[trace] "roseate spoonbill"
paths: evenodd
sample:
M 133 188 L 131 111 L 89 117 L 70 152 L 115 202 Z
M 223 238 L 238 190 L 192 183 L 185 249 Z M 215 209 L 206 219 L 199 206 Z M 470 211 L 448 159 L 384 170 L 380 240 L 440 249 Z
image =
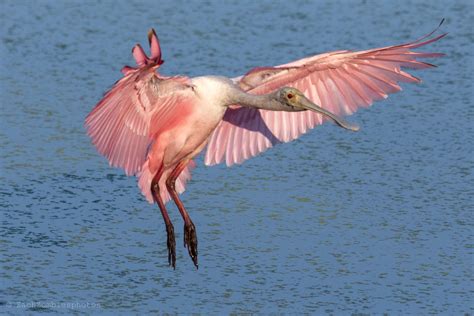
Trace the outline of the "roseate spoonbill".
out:
M 419 69 L 435 66 L 416 59 L 438 57 L 444 54 L 437 53 L 415 52 L 411 50 L 441 39 L 446 33 L 429 39 L 436 30 L 410 43 L 354 52 L 346 50 L 336 51 L 309 57 L 274 67 L 256 67 L 242 76 L 232 79 L 216 76 L 204 76 L 193 78 L 182 76 L 164 76 L 156 72 L 163 62 L 158 38 L 152 28 L 148 34 L 151 56 L 147 56 L 139 43 L 133 47 L 132 53 L 138 67 L 125 66 L 122 70 L 124 76 L 109 90 L 86 118 L 85 123 L 87 131 L 98 151 L 107 158 L 112 166 L 123 168 L 127 175 L 137 175 L 139 188 L 150 203 L 157 203 L 165 222 L 167 234 L 168 262 L 175 269 L 176 255 L 174 229 L 164 204 L 170 200 L 174 200 L 184 220 L 184 244 L 195 266 L 198 267 L 198 256 L 196 228 L 179 197 L 184 190 L 194 165 L 193 158 L 207 146 L 204 164 L 212 165 L 226 161 L 229 166 L 243 161 L 260 153 L 276 144 L 290 141 L 327 120 L 331 121 L 348 130 L 357 131 L 358 127 L 343 120 L 339 115 L 350 115 L 360 107 L 368 107 L 376 100 L 385 99 L 387 95 L 401 90 L 398 82 L 419 82 L 421 80 L 400 69 L 405 67 Z

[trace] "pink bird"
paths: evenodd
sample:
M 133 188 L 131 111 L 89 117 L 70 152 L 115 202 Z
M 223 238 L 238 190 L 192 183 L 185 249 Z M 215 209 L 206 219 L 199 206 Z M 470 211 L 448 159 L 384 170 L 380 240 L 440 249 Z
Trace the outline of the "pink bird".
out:
M 214 165 L 225 161 L 228 166 L 239 163 L 264 151 L 276 144 L 293 140 L 313 128 L 329 120 L 348 130 L 358 131 L 357 125 L 348 123 L 340 117 L 354 113 L 358 108 L 370 106 L 374 101 L 387 98 L 388 94 L 400 91 L 399 82 L 417 83 L 422 81 L 401 69 L 406 68 L 422 69 L 435 66 L 417 59 L 439 57 L 444 54 L 437 53 L 415 52 L 411 50 L 441 39 L 445 34 L 428 39 L 436 30 L 417 40 L 409 43 L 355 52 L 343 50 L 321 54 L 273 67 L 256 67 L 242 76 L 232 79 L 216 76 L 205 76 L 190 78 L 183 76 L 164 76 L 157 72 L 163 62 L 158 37 L 153 29 L 148 32 L 151 55 L 147 56 L 139 43 L 133 47 L 132 54 L 137 64 L 136 68 L 125 66 L 122 70 L 124 77 L 117 81 L 86 118 L 85 124 L 87 131 L 98 151 L 107 158 L 112 166 L 123 168 L 127 175 L 137 175 L 139 189 L 150 203 L 157 203 L 165 222 L 167 234 L 168 262 L 175 269 L 176 257 L 174 228 L 168 215 L 165 205 L 171 198 L 175 202 L 184 220 L 184 244 L 195 266 L 198 267 L 198 245 L 196 228 L 178 195 L 184 191 L 195 164 L 193 160 L 206 146 L 205 165 Z

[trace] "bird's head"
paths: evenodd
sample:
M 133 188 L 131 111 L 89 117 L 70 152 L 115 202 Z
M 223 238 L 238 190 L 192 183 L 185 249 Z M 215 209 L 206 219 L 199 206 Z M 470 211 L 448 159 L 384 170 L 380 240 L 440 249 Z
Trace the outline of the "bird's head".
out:
M 289 87 L 285 87 L 281 89 L 280 89 L 277 94 L 280 102 L 296 110 L 307 110 L 304 108 L 302 108 L 301 103 L 302 98 L 306 98 L 302 92 L 295 88 Z
M 355 124 L 350 123 L 336 115 L 310 101 L 302 92 L 295 88 L 289 87 L 284 87 L 277 92 L 277 97 L 279 102 L 289 107 L 289 111 L 299 111 L 308 110 L 319 113 L 323 115 L 328 117 L 341 127 L 353 131 L 359 131 L 359 126 Z

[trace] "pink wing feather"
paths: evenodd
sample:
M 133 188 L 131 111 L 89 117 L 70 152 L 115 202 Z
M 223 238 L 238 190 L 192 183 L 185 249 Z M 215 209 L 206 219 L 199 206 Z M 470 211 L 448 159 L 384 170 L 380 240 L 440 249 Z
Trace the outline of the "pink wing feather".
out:
M 174 125 L 191 111 L 194 95 L 189 78 L 180 76 L 170 77 L 160 76 L 156 71 L 163 62 L 158 38 L 152 28 L 148 34 L 151 53 L 149 58 L 140 45 L 136 44 L 132 50 L 132 54 L 138 66 L 137 68 L 126 66 L 121 70 L 125 76 L 121 79 L 109 90 L 86 118 L 85 125 L 87 131 L 98 151 L 107 158 L 112 166 L 123 168 L 128 176 L 138 174 L 140 188 L 149 202 L 153 203 L 150 188 L 151 182 L 156 170 L 151 170 L 147 155 L 150 147 L 162 132 Z M 190 171 L 194 168 L 194 162 L 190 161 L 188 165 L 178 178 L 176 184 L 177 192 L 184 192 L 185 184 L 191 177 Z M 171 198 L 164 186 L 160 191 L 164 203 Z
M 85 124 L 93 143 L 99 152 L 107 158 L 112 166 L 123 168 L 128 176 L 137 173 L 145 161 L 149 146 L 160 132 L 172 124 L 177 112 L 189 111 L 191 95 L 188 90 L 192 88 L 188 85 L 189 78 L 183 77 L 159 77 L 151 66 L 139 69 L 119 80 L 97 105 L 87 117 Z
M 294 87 L 300 90 L 315 103 L 338 115 L 349 115 L 355 112 L 358 108 L 370 106 L 374 101 L 387 98 L 388 94 L 402 90 L 397 82 L 420 82 L 421 80 L 402 70 L 402 67 L 418 69 L 433 67 L 434 65 L 418 61 L 417 58 L 426 58 L 439 57 L 444 54 L 415 52 L 410 50 L 438 40 L 447 35 L 444 34 L 422 42 L 435 31 L 411 43 L 357 52 L 345 51 L 337 51 L 306 58 L 275 67 L 259 67 L 250 71 L 244 76 L 234 79 L 244 91 L 255 94 L 265 94 L 286 86 Z M 226 111 L 223 120 L 210 137 L 205 159 L 205 165 L 213 165 L 225 161 L 228 166 L 239 163 L 262 152 L 276 144 L 293 140 L 312 128 L 323 123 L 325 119 L 319 114 L 310 111 L 298 112 L 283 112 L 260 110 L 252 108 L 233 106 Z
M 153 141 L 159 137 L 160 133 L 174 125 L 176 121 L 186 116 L 192 109 L 193 92 L 187 77 L 161 77 L 155 73 L 154 67 L 144 67 L 133 71 L 117 82 L 87 117 L 85 123 L 88 133 L 97 149 L 103 155 L 109 160 L 110 165 L 124 169 L 127 175 L 138 174 L 140 189 L 150 203 L 154 203 L 150 189 L 151 182 L 156 171 L 149 168 L 147 153 Z M 190 172 L 195 163 L 191 161 L 186 169 L 178 178 L 176 186 L 179 193 L 184 191 L 185 184 L 190 178 Z M 160 193 L 165 204 L 170 198 L 166 187 L 162 187 Z

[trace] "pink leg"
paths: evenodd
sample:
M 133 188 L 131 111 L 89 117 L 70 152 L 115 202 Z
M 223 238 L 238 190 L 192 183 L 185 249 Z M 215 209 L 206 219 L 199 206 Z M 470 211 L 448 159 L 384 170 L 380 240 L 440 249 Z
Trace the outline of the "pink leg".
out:
M 174 232 L 174 228 L 168 215 L 167 211 L 163 202 L 160 195 L 159 181 L 163 172 L 162 167 L 154 177 L 151 184 L 151 190 L 153 197 L 155 201 L 158 205 L 162 214 L 166 226 L 167 236 L 168 260 L 170 266 L 172 266 L 175 270 L 176 262 L 176 245 Z
M 185 168 L 190 160 L 186 160 L 180 162 L 171 173 L 166 182 L 167 187 L 168 191 L 176 204 L 183 218 L 184 222 L 184 246 L 187 247 L 189 255 L 193 261 L 194 265 L 198 268 L 198 261 L 197 238 L 195 226 L 192 221 L 177 193 L 175 188 L 175 184 L 176 180 L 180 174 Z

